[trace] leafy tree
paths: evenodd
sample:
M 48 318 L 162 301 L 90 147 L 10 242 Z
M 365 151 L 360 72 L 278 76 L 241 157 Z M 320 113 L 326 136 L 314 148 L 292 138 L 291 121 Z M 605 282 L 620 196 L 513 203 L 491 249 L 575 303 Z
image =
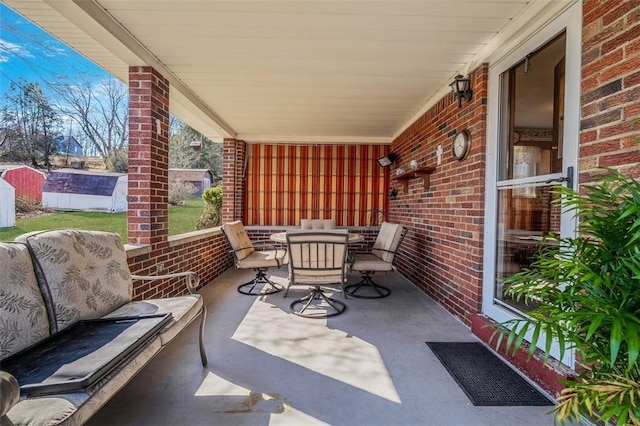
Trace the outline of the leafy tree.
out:
M 169 167 L 177 168 L 207 169 L 211 171 L 215 182 L 220 180 L 222 175 L 222 144 L 216 143 L 205 137 L 195 130 L 179 120 L 172 118 L 172 122 L 170 128 L 173 130 L 169 140 Z M 197 151 L 189 145 L 194 141 L 202 143 L 201 149 Z
M 40 168 L 42 163 L 49 170 L 51 166 L 51 156 L 56 153 L 56 145 L 53 137 L 59 132 L 61 122 L 58 114 L 37 82 L 28 82 L 21 81 L 10 84 L 10 90 L 4 96 L 6 103 L 1 112 L 2 122 L 2 142 L 0 154 L 9 160 L 29 162 L 33 167 Z

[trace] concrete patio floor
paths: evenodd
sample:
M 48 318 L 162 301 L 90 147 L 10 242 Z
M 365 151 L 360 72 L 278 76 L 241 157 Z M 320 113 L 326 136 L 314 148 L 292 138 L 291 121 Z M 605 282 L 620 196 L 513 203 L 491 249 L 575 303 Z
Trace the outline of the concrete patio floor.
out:
M 548 413 L 551 407 L 475 407 L 426 345 L 425 341 L 476 341 L 469 329 L 397 273 L 377 275 L 377 280 L 393 289 L 390 297 L 374 300 L 348 298 L 348 310 L 342 315 L 324 320 L 300 318 L 287 312 L 289 303 L 306 292 L 302 287 L 293 288 L 286 299 L 282 293 L 259 297 L 237 294 L 236 286 L 252 277 L 251 272 L 230 270 L 201 290 L 208 308 L 206 337 L 209 366 L 201 367 L 197 344 L 197 321 L 178 336 L 136 377 L 90 420 L 89 425 L 383 425 L 553 425 L 553 416 Z M 280 277 L 286 277 L 285 268 L 271 272 Z M 358 276 L 352 275 L 349 282 L 357 282 Z

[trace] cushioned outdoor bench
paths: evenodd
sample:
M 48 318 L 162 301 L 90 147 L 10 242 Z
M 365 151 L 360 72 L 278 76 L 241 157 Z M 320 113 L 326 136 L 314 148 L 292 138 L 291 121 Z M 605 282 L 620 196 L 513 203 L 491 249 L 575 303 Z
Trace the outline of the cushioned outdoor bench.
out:
M 199 343 L 202 365 L 207 363 L 203 337 L 206 312 L 202 299 L 196 292 L 199 281 L 197 274 L 189 272 L 150 277 L 131 276 L 124 247 L 117 234 L 97 231 L 60 230 L 26 234 L 9 243 L 0 243 L 0 383 L 0 421 L 2 425 L 76 425 L 84 423 L 112 397 L 174 337 L 196 318 L 200 317 Z M 132 301 L 132 280 L 183 278 L 190 295 L 169 298 Z

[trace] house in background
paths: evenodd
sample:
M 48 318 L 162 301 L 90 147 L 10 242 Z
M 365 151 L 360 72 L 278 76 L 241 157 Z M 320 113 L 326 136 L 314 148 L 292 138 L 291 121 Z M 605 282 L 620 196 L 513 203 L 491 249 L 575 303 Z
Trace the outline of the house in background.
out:
M 14 166 L 0 167 L 0 177 L 12 185 L 15 190 L 15 197 L 23 197 L 38 202 L 42 202 L 42 187 L 47 176 L 42 172 L 28 166 L 20 165 L 22 166 Z
M 4 179 L 0 178 L 0 200 L 3 200 L 0 204 L 0 228 L 7 227 L 11 227 L 15 225 L 15 190 L 12 185 L 5 181 Z
M 84 154 L 82 146 L 73 136 L 64 136 L 60 135 L 55 138 L 54 141 L 56 145 L 58 155 L 75 156 L 83 156 Z
M 118 173 L 104 173 L 70 169 L 63 169 L 56 171 L 52 171 L 45 181 L 42 190 L 42 203 L 45 208 L 69 211 L 95 211 L 118 212 L 127 211 L 127 197 L 128 175 Z
M 180 180 L 193 184 L 196 190 L 193 195 L 201 196 L 204 190 L 211 187 L 213 179 L 213 175 L 211 171 L 207 169 L 185 169 L 171 168 L 169 171 L 169 182 Z

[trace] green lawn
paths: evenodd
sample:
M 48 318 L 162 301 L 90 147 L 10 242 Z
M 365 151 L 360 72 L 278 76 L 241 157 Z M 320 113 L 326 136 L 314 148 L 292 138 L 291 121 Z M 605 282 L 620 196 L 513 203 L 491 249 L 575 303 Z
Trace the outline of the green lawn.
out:
M 16 226 L 7 228 L 0 228 L 0 241 L 11 241 L 17 236 L 27 232 L 49 229 L 57 229 L 70 228 L 108 231 L 117 232 L 125 242 L 127 237 L 126 213 L 76 212 L 55 213 L 56 214 L 25 219 L 16 221 Z M 196 198 L 187 201 L 184 206 L 169 206 L 169 234 L 174 235 L 194 231 L 196 223 L 202 212 L 205 202 L 200 198 Z

